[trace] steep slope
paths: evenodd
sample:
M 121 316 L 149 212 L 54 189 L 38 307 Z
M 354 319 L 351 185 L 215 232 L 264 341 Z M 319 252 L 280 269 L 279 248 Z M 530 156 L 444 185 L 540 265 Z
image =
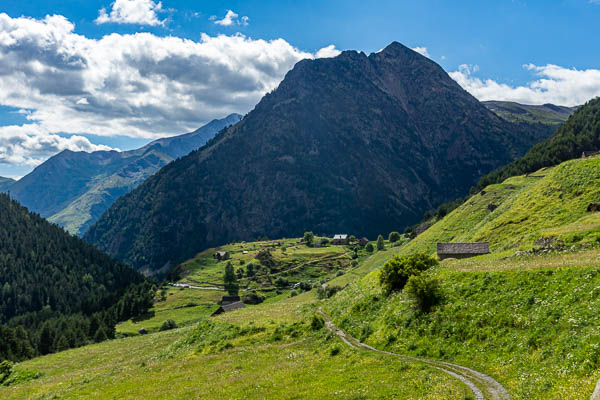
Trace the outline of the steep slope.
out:
M 555 127 L 563 123 L 575 112 L 578 107 L 571 107 L 559 106 L 551 104 L 537 105 L 532 105 L 520 104 L 515 102 L 501 101 L 484 101 L 483 104 L 494 113 L 509 121 L 517 123 L 521 122 L 526 123 L 548 125 Z
M 263 236 L 280 237 L 300 236 L 306 229 L 321 233 L 347 232 L 370 236 L 400 228 L 417 220 L 425 210 L 463 194 L 483 174 L 517 157 L 541 138 L 499 118 L 466 92 L 435 63 L 398 43 L 393 43 L 383 50 L 370 56 L 349 50 L 334 58 L 301 61 L 292 69 L 274 92 L 267 94 L 241 122 L 217 136 L 205 147 L 167 166 L 129 195 L 121 197 L 84 237 L 107 252 L 148 273 L 164 272 L 177 263 L 206 248 L 236 240 L 247 240 Z
M 570 246 L 597 242 L 600 237 L 600 213 L 586 211 L 589 205 L 600 200 L 600 156 L 591 158 L 570 160 L 555 167 L 538 171 L 530 175 L 512 177 L 501 183 L 488 186 L 479 194 L 474 195 L 459 207 L 409 243 L 402 249 L 402 253 L 421 252 L 434 254 L 437 242 L 489 241 L 493 252 L 507 250 L 514 252 L 518 250 L 528 250 L 534 247 L 548 243 L 563 243 Z
M 127 319 L 137 310 L 141 310 L 133 299 L 126 304 L 121 302 L 120 307 L 105 315 L 100 314 L 121 301 L 124 294 L 132 284 L 143 284 L 143 277 L 131 268 L 112 259 L 81 240 L 70 235 L 55 225 L 32 213 L 4 194 L 0 194 L 0 329 L 3 333 L 0 348 L 0 359 L 21 359 L 40 353 L 45 354 L 54 350 L 87 344 L 101 326 L 105 335 L 110 336 L 115 324 L 121 317 Z M 95 313 L 97 319 L 94 326 L 91 320 Z
M 560 126 L 550 138 L 533 146 L 523 157 L 483 177 L 478 184 L 479 189 L 490 184 L 501 182 L 509 177 L 534 172 L 541 168 L 556 165 L 564 161 L 581 156 L 584 151 L 600 151 L 600 98 L 595 98 L 577 109 L 564 124 Z
M 167 163 L 186 154 L 202 146 L 217 133 L 225 127 L 237 123 L 242 117 L 236 113 L 220 120 L 214 120 L 196 131 L 183 135 L 157 140 L 139 149 L 125 152 L 103 151 L 90 153 L 65 150 L 46 161 L 29 174 L 5 189 L 10 190 L 12 196 L 33 211 L 64 227 L 72 233 L 81 234 L 120 196 L 130 191 Z
M 4 192 L 4 191 L 8 190 L 8 188 L 16 182 L 16 181 L 10 178 L 0 177 L 0 192 Z

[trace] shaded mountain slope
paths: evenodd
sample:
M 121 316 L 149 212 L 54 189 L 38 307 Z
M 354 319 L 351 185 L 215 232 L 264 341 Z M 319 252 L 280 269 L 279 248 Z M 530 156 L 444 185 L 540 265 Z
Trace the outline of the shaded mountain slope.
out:
M 64 227 L 72 233 L 81 234 L 120 196 L 130 191 L 163 166 L 175 159 L 181 157 L 202 146 L 224 127 L 237 123 L 242 117 L 236 113 L 220 120 L 215 120 L 195 131 L 184 135 L 156 140 L 139 149 L 122 152 L 113 151 L 83 152 L 74 152 L 66 150 L 52 157 L 22 179 L 6 188 L 11 191 L 11 195 L 31 210 Z
M 393 43 L 382 51 L 369 56 L 349 50 L 334 58 L 301 61 L 289 72 L 276 90 L 266 95 L 241 122 L 216 136 L 203 148 L 167 166 L 131 193 L 118 200 L 86 234 L 85 239 L 146 273 L 163 272 L 202 249 L 234 240 L 247 240 L 266 235 L 273 237 L 298 236 L 308 229 L 323 234 L 345 232 L 370 236 L 401 228 L 418 220 L 424 210 L 464 194 L 479 177 L 519 156 L 544 136 L 503 120 L 486 108 L 448 76 L 439 65 L 398 43 Z

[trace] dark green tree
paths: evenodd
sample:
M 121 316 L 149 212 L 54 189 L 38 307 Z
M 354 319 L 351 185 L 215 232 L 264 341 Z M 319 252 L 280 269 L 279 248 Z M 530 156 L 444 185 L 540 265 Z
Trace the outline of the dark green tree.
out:
M 227 262 L 224 273 L 223 277 L 225 288 L 229 295 L 233 296 L 237 296 L 239 292 L 239 287 L 237 278 L 235 273 L 234 268 L 231 262 Z
M 383 236 L 381 235 L 379 235 L 377 239 L 376 246 L 377 246 L 377 250 L 383 250 L 385 249 L 385 245 Z
M 388 240 L 392 243 L 394 243 L 400 240 L 400 236 L 399 232 L 391 232 L 389 235 Z
M 311 246 L 313 245 L 314 237 L 314 236 L 313 232 L 305 232 L 303 238 L 304 241 L 306 245 L 310 247 Z

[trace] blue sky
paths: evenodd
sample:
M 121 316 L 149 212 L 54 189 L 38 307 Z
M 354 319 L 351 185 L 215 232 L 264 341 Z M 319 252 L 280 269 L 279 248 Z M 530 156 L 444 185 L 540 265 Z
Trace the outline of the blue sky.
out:
M 340 50 L 377 51 L 395 40 L 418 50 L 438 63 L 466 89 L 481 100 L 502 99 L 531 103 L 551 102 L 573 106 L 600 94 L 600 5 L 600 1 L 580 0 L 548 1 L 347 1 L 202 1 L 188 2 L 175 0 L 57 1 L 24 1 L 4 0 L 0 6 L 0 105 L 0 175 L 19 177 L 53 154 L 64 149 L 91 151 L 111 148 L 132 149 L 154 138 L 187 132 L 211 120 L 234 112 L 247 113 L 266 91 L 273 89 L 295 62 L 303 58 L 333 56 Z

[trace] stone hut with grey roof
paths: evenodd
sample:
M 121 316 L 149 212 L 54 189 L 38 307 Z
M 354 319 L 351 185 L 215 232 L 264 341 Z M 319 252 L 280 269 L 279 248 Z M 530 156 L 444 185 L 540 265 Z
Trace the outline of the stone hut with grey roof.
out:
M 490 253 L 489 246 L 489 242 L 469 242 L 467 243 L 437 243 L 437 253 L 440 260 L 451 258 L 461 259 Z

